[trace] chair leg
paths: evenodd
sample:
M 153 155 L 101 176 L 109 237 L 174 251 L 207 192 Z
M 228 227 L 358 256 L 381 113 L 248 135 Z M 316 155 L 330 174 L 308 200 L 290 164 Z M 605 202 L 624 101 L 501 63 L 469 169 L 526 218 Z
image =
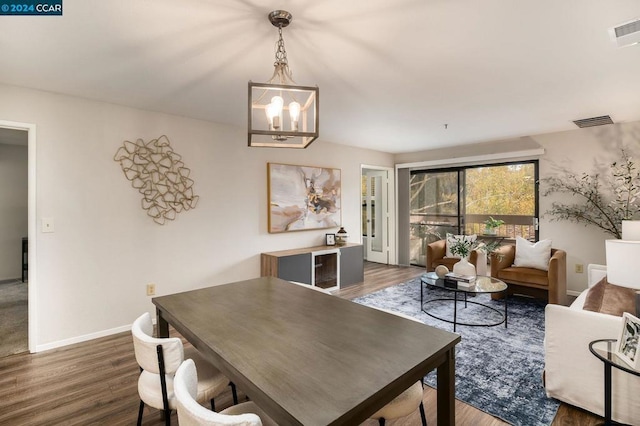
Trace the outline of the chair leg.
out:
M 170 409 L 166 409 L 165 411 L 164 409 L 165 420 L 165 424 L 166 426 L 170 426 L 171 424 L 171 411 Z
M 141 400 L 140 400 L 138 417 L 137 422 L 137 426 L 141 426 L 144 407 L 144 402 Z
M 385 426 L 385 419 L 383 418 L 379 418 L 379 426 Z
M 422 422 L 422 426 L 427 426 L 426 414 L 425 413 L 423 402 L 421 402 L 419 408 L 420 413 Z
M 210 402 L 211 406 L 211 411 L 216 411 L 215 408 L 215 403 L 214 398 L 211 398 Z
M 165 425 L 170 426 L 171 418 L 170 420 L 171 410 L 169 407 L 168 397 L 166 383 L 165 369 L 162 344 L 156 347 L 159 366 L 159 371 L 161 386 L 162 395 L 165 420 Z
M 229 385 L 231 386 L 233 399 L 233 404 L 236 405 L 238 404 L 238 400 L 237 391 L 235 384 L 232 382 L 230 382 Z

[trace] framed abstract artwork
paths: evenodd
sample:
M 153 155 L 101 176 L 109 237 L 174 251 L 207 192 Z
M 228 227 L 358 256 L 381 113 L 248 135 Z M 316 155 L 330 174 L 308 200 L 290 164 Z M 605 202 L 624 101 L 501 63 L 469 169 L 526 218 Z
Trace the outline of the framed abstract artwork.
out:
M 330 228 L 341 226 L 341 169 L 271 163 L 267 163 L 268 196 L 268 231 L 272 233 Z

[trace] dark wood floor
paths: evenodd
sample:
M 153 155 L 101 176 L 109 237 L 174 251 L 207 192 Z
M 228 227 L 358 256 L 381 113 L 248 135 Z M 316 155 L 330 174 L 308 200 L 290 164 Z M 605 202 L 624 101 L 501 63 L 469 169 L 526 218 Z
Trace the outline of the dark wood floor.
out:
M 135 424 L 138 405 L 137 386 L 138 368 L 134 356 L 130 333 L 121 333 L 116 335 L 37 354 L 20 354 L 0 359 L 0 425 L 128 425 Z M 367 263 L 365 271 L 365 282 L 338 292 L 338 296 L 351 299 L 418 276 L 424 272 L 422 268 L 389 266 Z M 469 405 L 456 400 L 456 419 L 458 425 L 504 425 L 505 423 Z M 595 425 L 601 419 L 563 403 L 552 425 Z M 424 400 L 429 424 L 436 425 L 436 391 L 426 387 Z M 158 411 L 146 408 L 143 421 L 145 425 L 163 425 Z M 420 425 L 420 416 L 416 413 L 388 424 L 399 426 Z M 231 392 L 228 391 L 216 399 L 216 407 L 221 409 L 231 405 Z M 178 424 L 174 413 L 171 423 Z M 366 426 L 378 424 L 373 422 L 366 422 Z

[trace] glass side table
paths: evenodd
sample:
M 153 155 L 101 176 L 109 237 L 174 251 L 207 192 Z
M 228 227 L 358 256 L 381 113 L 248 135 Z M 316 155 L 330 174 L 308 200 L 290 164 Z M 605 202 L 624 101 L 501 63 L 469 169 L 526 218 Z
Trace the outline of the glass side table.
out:
M 619 424 L 612 421 L 612 402 L 611 404 L 612 393 L 611 389 L 612 367 L 619 369 L 633 375 L 640 376 L 640 371 L 633 369 L 614 353 L 616 339 L 603 339 L 590 342 L 589 346 L 590 352 L 604 363 L 604 410 L 605 426 Z

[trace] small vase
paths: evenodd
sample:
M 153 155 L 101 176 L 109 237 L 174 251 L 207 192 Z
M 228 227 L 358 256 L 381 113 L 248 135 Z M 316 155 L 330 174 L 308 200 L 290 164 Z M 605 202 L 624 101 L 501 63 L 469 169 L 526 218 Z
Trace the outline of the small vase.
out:
M 469 262 L 467 258 L 461 258 L 459 262 L 455 263 L 453 266 L 453 273 L 461 275 L 465 275 L 476 276 L 476 269 L 473 264 Z

